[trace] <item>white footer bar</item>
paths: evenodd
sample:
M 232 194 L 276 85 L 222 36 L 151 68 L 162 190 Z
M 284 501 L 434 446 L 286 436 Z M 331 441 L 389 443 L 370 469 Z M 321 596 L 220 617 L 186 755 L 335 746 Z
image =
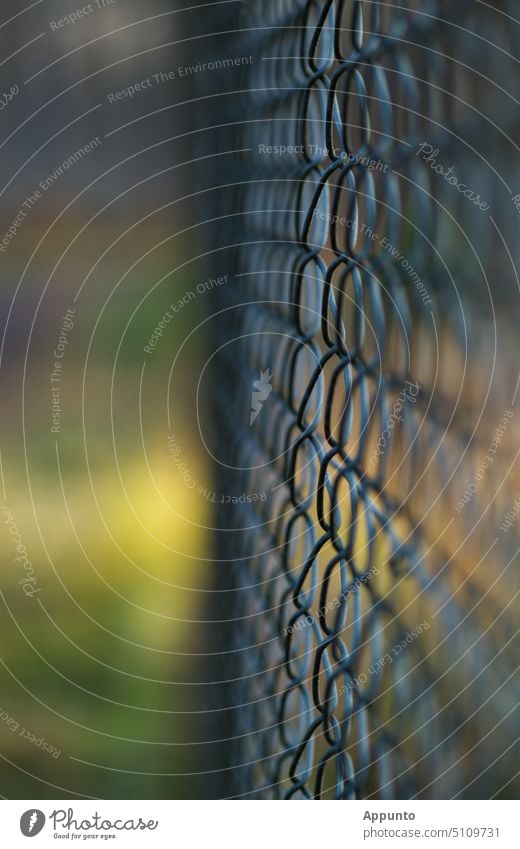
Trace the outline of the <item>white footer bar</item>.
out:
M 148 800 L 112 801 L 79 801 L 46 800 L 42 801 L 0 801 L 0 844 L 5 847 L 30 846 L 36 847 L 82 845 L 125 847 L 199 847 L 203 849 L 224 846 L 228 849 L 276 849 L 280 847 L 319 849 L 325 845 L 346 849 L 369 847 L 450 847 L 464 849 L 478 846 L 493 849 L 518 849 L 520 845 L 520 827 L 517 822 L 518 803 L 511 801 L 324 802 L 316 804 L 240 801 L 152 801 Z

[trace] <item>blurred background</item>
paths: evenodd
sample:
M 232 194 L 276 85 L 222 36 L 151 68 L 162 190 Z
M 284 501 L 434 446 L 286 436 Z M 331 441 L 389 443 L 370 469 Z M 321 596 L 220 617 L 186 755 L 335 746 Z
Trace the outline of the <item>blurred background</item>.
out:
M 197 192 L 197 158 L 184 137 L 194 77 L 171 75 L 180 66 L 198 63 L 220 47 L 179 43 L 192 35 L 201 36 L 200 10 L 179 12 L 175 2 L 110 2 L 82 5 L 54 0 L 29 4 L 25 10 L 12 0 L 2 6 L 0 29 L 3 108 L 1 118 L 1 236 L 8 235 L 0 253 L 2 334 L 0 379 L 5 411 L 1 426 L 2 494 L 5 524 L 1 532 L 0 793 L 13 798 L 79 796 L 168 798 L 197 795 L 198 778 L 178 778 L 177 773 L 196 773 L 208 766 L 189 743 L 194 734 L 190 714 L 200 702 L 201 626 L 209 582 L 207 532 L 212 489 L 211 466 L 202 463 L 196 435 L 195 395 L 204 352 L 200 334 L 189 334 L 206 313 L 204 281 L 227 272 L 196 250 L 190 194 Z M 152 335 L 169 309 L 172 319 Z M 176 312 L 170 306 L 193 291 Z

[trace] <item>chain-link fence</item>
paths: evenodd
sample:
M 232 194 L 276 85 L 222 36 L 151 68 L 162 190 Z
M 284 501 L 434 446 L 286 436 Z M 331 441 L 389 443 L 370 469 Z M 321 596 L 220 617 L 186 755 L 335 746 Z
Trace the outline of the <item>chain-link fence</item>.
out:
M 509 795 L 514 774 L 515 700 L 512 686 L 515 582 L 512 576 L 513 538 L 499 531 L 500 518 L 514 497 L 512 480 L 501 486 L 510 457 L 507 448 L 515 428 L 513 389 L 507 357 L 496 370 L 495 310 L 504 308 L 512 281 L 510 211 L 498 173 L 512 158 L 509 69 L 514 66 L 506 12 L 481 3 L 266 0 L 232 7 L 223 30 L 235 59 L 225 103 L 214 97 L 215 136 L 234 161 L 232 169 L 212 173 L 219 201 L 216 256 L 227 255 L 234 271 L 232 282 L 215 292 L 213 369 L 216 475 L 224 496 L 219 507 L 219 619 L 224 622 L 218 679 L 223 681 L 217 714 L 228 724 L 217 723 L 223 748 L 220 793 L 242 797 L 311 799 L 392 798 Z

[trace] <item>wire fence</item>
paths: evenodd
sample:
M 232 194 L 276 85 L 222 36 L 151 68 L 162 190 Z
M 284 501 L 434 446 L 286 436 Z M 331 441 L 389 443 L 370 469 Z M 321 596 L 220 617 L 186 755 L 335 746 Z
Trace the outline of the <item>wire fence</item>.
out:
M 221 645 L 226 739 L 223 771 L 228 770 L 227 795 L 287 799 L 418 798 L 485 795 L 506 786 L 514 773 L 513 749 L 499 758 L 495 730 L 514 741 L 515 700 L 507 686 L 514 660 L 510 542 L 483 531 L 480 486 L 473 484 L 483 447 L 468 425 L 481 411 L 467 363 L 489 362 L 488 341 L 477 340 L 479 299 L 470 293 L 472 274 L 484 275 L 490 258 L 479 238 L 499 189 L 471 143 L 482 124 L 475 104 L 491 115 L 497 95 L 476 78 L 479 70 L 490 84 L 489 53 L 467 27 L 476 4 L 347 2 L 343 0 L 263 0 L 229 11 L 236 62 L 223 134 L 233 159 L 220 200 L 218 228 L 233 265 L 233 284 L 215 291 L 214 420 L 218 423 L 217 478 L 225 496 L 218 507 L 219 617 L 226 625 Z M 495 444 L 484 446 L 488 492 L 512 432 L 513 406 L 494 383 Z M 480 21 L 504 51 L 507 46 L 507 21 L 479 3 Z M 493 304 L 506 299 L 502 271 L 508 260 L 494 254 Z M 498 517 L 511 499 L 511 484 L 493 509 Z M 231 216 L 226 190 L 239 212 Z M 500 592 L 489 591 L 500 575 Z M 464 188 L 458 177 L 466 163 Z

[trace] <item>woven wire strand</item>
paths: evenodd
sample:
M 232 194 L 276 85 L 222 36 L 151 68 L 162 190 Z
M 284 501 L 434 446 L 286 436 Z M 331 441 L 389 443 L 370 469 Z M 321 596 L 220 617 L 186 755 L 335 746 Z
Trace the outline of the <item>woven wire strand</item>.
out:
M 242 221 L 229 236 L 238 285 L 218 293 L 217 308 L 227 314 L 229 339 L 239 340 L 239 357 L 222 346 L 217 373 L 228 375 L 220 382 L 215 412 L 229 447 L 230 466 L 239 469 L 240 490 L 266 496 L 219 509 L 220 525 L 234 532 L 220 545 L 236 598 L 234 648 L 241 660 L 234 668 L 236 759 L 243 769 L 234 794 L 261 798 L 344 799 L 449 795 L 464 783 L 465 701 L 452 704 L 438 685 L 439 672 L 430 648 L 445 633 L 456 631 L 450 649 L 461 654 L 474 635 L 470 627 L 456 630 L 465 611 L 451 594 L 446 565 L 450 556 L 439 547 L 431 549 L 422 521 L 432 476 L 444 483 L 450 477 L 450 446 L 460 449 L 460 432 L 446 437 L 449 416 L 441 399 L 432 396 L 435 379 L 433 309 L 451 308 L 456 298 L 437 246 L 442 242 L 434 176 L 416 150 L 426 136 L 433 144 L 439 119 L 448 120 L 449 102 L 442 94 L 450 32 L 443 25 L 444 4 L 286 0 L 247 4 L 238 24 L 256 61 L 244 72 L 232 119 L 240 110 L 239 148 L 244 151 L 236 182 Z M 272 390 L 252 427 L 248 427 L 244 401 L 262 370 L 272 375 Z M 236 485 L 237 472 L 218 469 L 224 486 Z

